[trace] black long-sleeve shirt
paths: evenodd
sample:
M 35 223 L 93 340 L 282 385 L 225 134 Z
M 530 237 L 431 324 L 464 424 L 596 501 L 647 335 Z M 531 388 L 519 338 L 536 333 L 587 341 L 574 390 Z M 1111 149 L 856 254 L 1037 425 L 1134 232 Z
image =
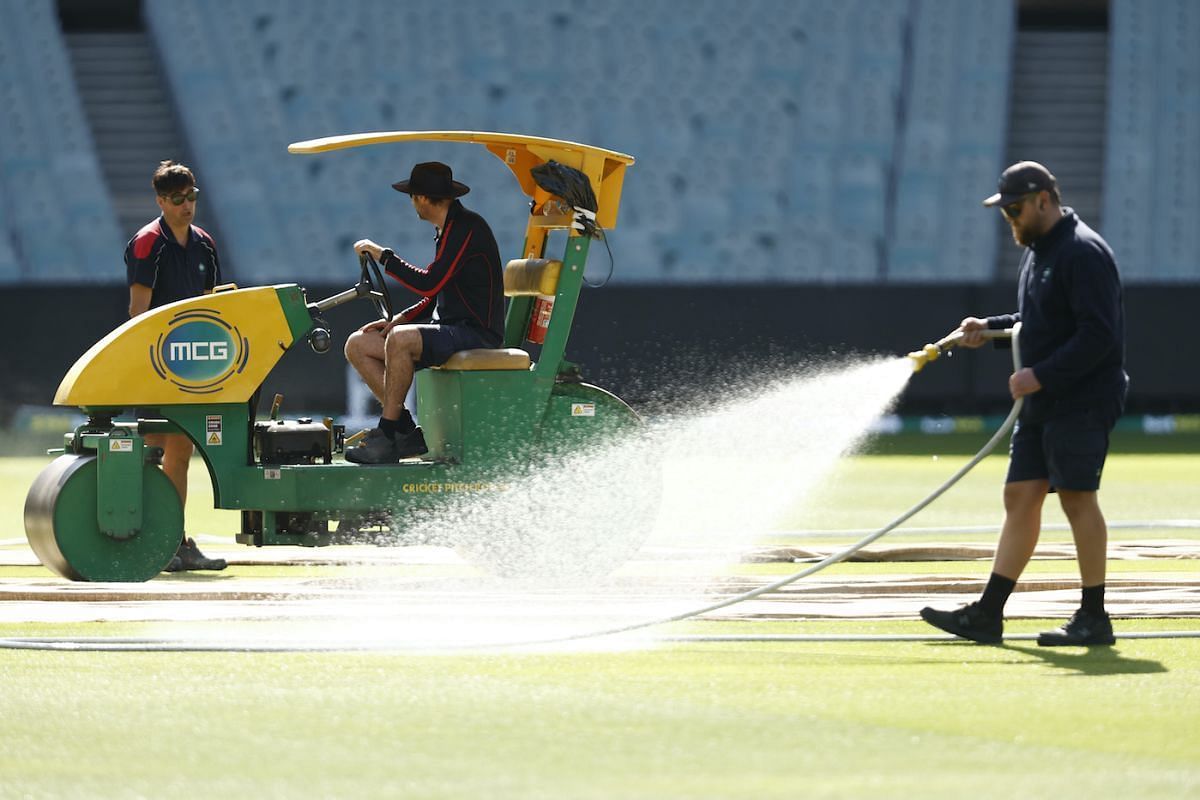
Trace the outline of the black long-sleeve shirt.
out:
M 451 203 L 443 228 L 437 237 L 435 260 L 425 267 L 419 267 L 400 258 L 390 249 L 383 250 L 381 263 L 388 274 L 421 296 L 421 300 L 403 312 L 405 319 L 413 324 L 432 320 L 436 305 L 438 323 L 471 326 L 478 329 L 497 346 L 502 342 L 504 318 L 503 281 L 498 246 L 487 222 L 478 214 L 464 207 L 457 199 Z
M 1128 379 L 1124 371 L 1125 331 L 1122 287 L 1115 258 L 1107 243 L 1069 208 L 1065 208 L 1063 218 L 1043 237 L 1026 250 L 1022 260 L 1018 293 L 1018 313 L 988 317 L 989 328 L 1007 328 L 1018 320 L 1022 322 L 1020 341 L 1022 363 L 1033 370 L 1043 389 L 1027 397 L 1021 418 L 1032 423 L 1098 406 L 1115 415 L 1121 412 Z

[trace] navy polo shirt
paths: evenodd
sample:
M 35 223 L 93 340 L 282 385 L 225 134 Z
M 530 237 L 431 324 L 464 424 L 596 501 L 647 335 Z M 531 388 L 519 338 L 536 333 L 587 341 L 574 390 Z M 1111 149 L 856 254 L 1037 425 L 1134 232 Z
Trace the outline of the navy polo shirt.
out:
M 138 283 L 152 288 L 151 308 L 200 295 L 220 284 L 220 264 L 215 242 L 207 232 L 195 225 L 190 226 L 187 247 L 180 246 L 161 216 L 142 228 L 127 244 L 124 257 L 127 269 L 127 285 Z

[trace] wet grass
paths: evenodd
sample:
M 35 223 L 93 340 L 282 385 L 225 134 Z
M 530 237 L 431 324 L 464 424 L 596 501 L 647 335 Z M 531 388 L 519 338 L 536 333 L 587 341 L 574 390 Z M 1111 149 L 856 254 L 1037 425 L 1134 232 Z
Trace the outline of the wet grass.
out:
M 1098 650 L 1048 651 L 1031 645 L 981 646 L 964 643 L 690 643 L 595 653 L 478 653 L 465 655 L 311 654 L 0 653 L 0 726 L 6 742 L 0 760 L 0 793 L 6 796 L 511 797 L 635 798 L 954 797 L 1185 797 L 1200 791 L 1200 760 L 1193 733 L 1199 702 L 1200 640 L 1137 640 Z M 752 626 L 760 630 L 909 632 L 912 622 Z M 746 632 L 746 625 L 691 624 L 689 630 Z M 94 632 L 94 626 L 36 626 L 41 633 Z M 112 625 L 113 634 L 135 634 L 137 626 Z
M 1200 753 L 1194 729 L 1200 714 L 1200 639 L 1120 640 L 1115 648 L 1048 650 L 1026 643 L 988 647 L 956 642 L 676 643 L 617 645 L 602 652 L 344 653 L 103 653 L 0 650 L 0 797 L 150 797 L 829 798 L 1189 797 L 1200 793 Z M 856 458 L 845 463 L 822 497 L 798 503 L 780 529 L 874 527 L 924 495 L 957 466 L 958 459 L 911 455 Z M 1200 456 L 1116 454 L 1110 463 L 1102 499 L 1110 519 L 1197 518 Z M 998 522 L 1004 459 L 990 459 L 913 525 L 974 525 Z M 669 629 L 676 633 L 926 633 L 917 621 L 688 622 Z M 28 483 L 46 459 L 1 459 L 0 534 L 21 537 L 20 510 Z M 128 623 L 0 624 L 0 636 L 157 636 L 162 626 Z M 193 469 L 189 529 L 232 537 L 236 514 L 212 511 L 203 470 Z M 362 575 L 362 567 L 248 565 L 231 567 L 230 578 Z M 180 636 L 271 630 L 268 622 L 177 623 Z M 1114 574 L 1196 572 L 1196 561 L 1113 562 Z M 907 573 L 986 575 L 987 562 L 898 564 Z M 1197 620 L 1122 620 L 1119 631 L 1197 629 Z M 439 566 L 375 565 L 371 575 L 429 573 Z M 881 574 L 898 565 L 846 564 L 836 568 L 844 574 Z M 1033 562 L 1031 573 L 1073 574 L 1073 562 Z M 792 572 L 795 564 L 735 566 L 744 574 Z M 1047 620 L 1015 620 L 1007 630 L 1026 634 L 1050 626 Z M 12 566 L 1 577 L 28 576 L 41 568 Z M 1153 531 L 1153 538 L 1195 538 L 1194 533 Z

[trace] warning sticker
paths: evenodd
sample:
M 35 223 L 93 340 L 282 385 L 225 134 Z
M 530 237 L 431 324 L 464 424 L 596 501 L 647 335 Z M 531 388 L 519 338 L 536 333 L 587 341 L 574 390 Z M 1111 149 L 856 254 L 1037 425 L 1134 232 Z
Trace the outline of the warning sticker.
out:
M 206 415 L 206 444 L 212 446 L 217 446 L 222 445 L 223 441 L 222 415 Z
M 573 403 L 571 409 L 571 415 L 574 417 L 595 417 L 595 403 Z
M 132 439 L 113 439 L 109 441 L 109 448 L 110 452 L 133 452 L 133 443 Z

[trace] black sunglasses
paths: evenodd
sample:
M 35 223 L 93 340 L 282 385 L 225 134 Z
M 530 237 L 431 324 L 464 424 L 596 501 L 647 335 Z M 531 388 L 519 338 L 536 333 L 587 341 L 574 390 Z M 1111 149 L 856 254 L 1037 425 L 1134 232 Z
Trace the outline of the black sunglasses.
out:
M 1040 193 L 1034 192 L 1026 195 L 1016 202 L 1001 207 L 1003 214 L 1011 220 L 1015 220 L 1021 216 L 1024 207 L 1030 199 Z
M 158 195 L 169 200 L 173 205 L 178 206 L 182 205 L 185 201 L 196 202 L 199 191 L 197 187 L 193 187 L 188 193 L 176 193 L 168 195 L 164 194 Z

